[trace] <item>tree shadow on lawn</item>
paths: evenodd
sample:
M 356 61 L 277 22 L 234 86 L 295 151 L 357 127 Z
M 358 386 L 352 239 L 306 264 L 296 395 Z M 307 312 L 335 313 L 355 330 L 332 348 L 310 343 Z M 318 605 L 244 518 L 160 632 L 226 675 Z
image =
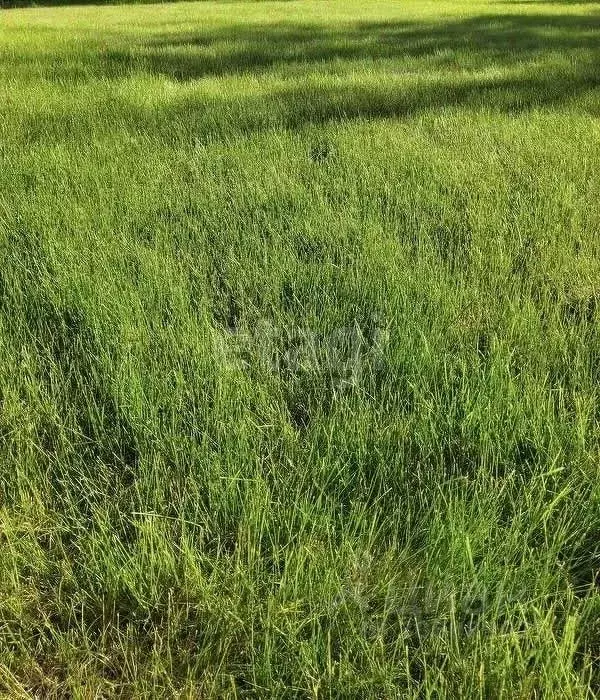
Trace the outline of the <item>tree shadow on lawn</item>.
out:
M 589 74 L 558 78 L 551 74 L 533 78 L 466 80 L 451 85 L 440 81 L 426 85 L 417 85 L 411 90 L 395 90 L 385 86 L 337 86 L 293 87 L 274 90 L 264 95 L 244 96 L 238 99 L 195 94 L 158 109 L 146 109 L 132 105 L 101 105 L 86 111 L 45 113 L 26 117 L 23 123 L 24 141 L 30 144 L 76 140 L 89 140 L 90 136 L 110 135 L 116 131 L 156 138 L 165 143 L 202 142 L 260 133 L 276 129 L 300 130 L 309 125 L 357 120 L 404 119 L 448 108 L 461 108 L 517 115 L 533 109 L 564 107 L 600 87 L 600 77 L 590 70 Z M 600 116 L 600 89 L 597 98 L 577 107 L 580 112 Z
M 144 72 L 180 81 L 245 74 L 258 75 L 269 71 L 286 75 L 293 73 L 302 74 L 313 69 L 326 71 L 328 64 L 334 64 L 335 72 L 356 70 L 356 63 L 393 61 L 399 70 L 436 68 L 481 69 L 492 66 L 503 67 L 546 58 L 551 54 L 563 53 L 587 54 L 597 59 L 600 48 L 600 12 L 574 15 L 542 14 L 529 15 L 509 14 L 486 15 L 433 22 L 362 22 L 339 25 L 280 23 L 227 24 L 212 29 L 166 33 L 132 43 L 129 36 L 101 35 L 104 47 L 97 43 L 97 32 L 90 37 L 89 49 L 79 47 L 76 53 L 53 54 L 21 56 L 8 55 L 3 58 L 7 71 L 18 75 L 36 64 L 41 71 L 47 70 L 47 78 L 67 81 L 122 77 Z
M 541 58 L 550 53 L 600 51 L 600 13 L 577 15 L 493 15 L 431 23 L 409 23 L 393 22 L 352 24 L 335 28 L 314 24 L 280 24 L 234 25 L 212 30 L 189 33 L 173 33 L 160 36 L 140 48 L 137 67 L 180 81 L 237 74 L 258 73 L 274 69 L 289 70 L 290 66 L 319 68 L 328 63 L 392 60 L 396 61 L 423 62 L 423 66 L 477 69 L 492 65 L 506 66 Z M 130 53 L 113 57 L 126 63 L 132 59 Z
M 515 113 L 536 108 L 564 106 L 591 95 L 577 106 L 588 113 L 600 114 L 600 94 L 593 94 L 600 87 L 600 14 L 566 16 L 537 14 L 532 16 L 497 15 L 427 24 L 393 23 L 362 23 L 334 29 L 321 25 L 240 25 L 188 34 L 167 33 L 126 50 L 80 52 L 74 62 L 56 56 L 49 61 L 48 79 L 77 85 L 93 79 L 116 79 L 142 75 L 156 75 L 191 85 L 168 103 L 148 110 L 126 101 L 97 104 L 88 114 L 54 111 L 27 117 L 28 141 L 46 138 L 68 139 L 73 132 L 122 126 L 133 132 L 153 133 L 162 138 L 201 137 L 205 134 L 249 133 L 272 128 L 300 128 L 305 124 L 347 119 L 405 117 L 452 106 Z M 217 91 L 201 79 L 247 75 L 257 76 L 248 89 Z M 270 86 L 267 77 L 275 79 Z

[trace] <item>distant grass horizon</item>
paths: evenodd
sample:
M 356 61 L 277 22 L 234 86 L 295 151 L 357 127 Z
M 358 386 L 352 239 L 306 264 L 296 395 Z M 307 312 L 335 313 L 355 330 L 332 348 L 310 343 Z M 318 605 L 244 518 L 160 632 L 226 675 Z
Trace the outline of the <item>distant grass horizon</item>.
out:
M 126 5 L 164 5 L 209 2 L 213 4 L 238 4 L 243 3 L 280 2 L 297 2 L 300 0 L 0 0 L 0 9 L 10 10 L 15 9 L 28 9 L 57 7 L 57 8 L 70 6 L 75 7 L 79 6 L 83 7 L 96 6 L 100 7 Z M 537 0 L 525 0 L 533 2 Z
M 596 3 L 396 0 L 313 0 L 208 2 L 9 9 L 0 18 L 0 698 L 593 698 L 600 693 L 600 13 Z

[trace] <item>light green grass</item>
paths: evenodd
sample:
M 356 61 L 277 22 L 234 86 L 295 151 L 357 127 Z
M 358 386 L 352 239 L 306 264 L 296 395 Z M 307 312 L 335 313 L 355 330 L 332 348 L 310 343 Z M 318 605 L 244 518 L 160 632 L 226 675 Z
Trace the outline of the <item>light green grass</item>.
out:
M 0 692 L 6 698 L 401 698 L 405 697 L 582 698 L 600 691 L 600 479 L 600 14 L 596 3 L 306 1 L 278 3 L 202 3 L 157 6 L 7 10 L 0 17 Z

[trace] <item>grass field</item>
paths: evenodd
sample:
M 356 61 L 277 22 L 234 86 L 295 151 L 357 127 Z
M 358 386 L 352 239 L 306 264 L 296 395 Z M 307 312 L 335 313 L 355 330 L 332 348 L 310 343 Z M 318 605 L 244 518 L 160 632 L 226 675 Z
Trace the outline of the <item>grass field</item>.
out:
M 292 0 L 3 10 L 0 23 L 0 698 L 584 698 L 600 693 L 600 3 L 590 2 Z

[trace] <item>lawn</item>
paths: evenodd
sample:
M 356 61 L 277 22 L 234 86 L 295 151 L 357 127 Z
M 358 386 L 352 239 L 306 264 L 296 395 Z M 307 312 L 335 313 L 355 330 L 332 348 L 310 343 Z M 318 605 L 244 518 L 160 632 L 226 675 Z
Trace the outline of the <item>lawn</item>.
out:
M 585 698 L 600 692 L 600 3 L 424 0 L 295 0 L 0 9 L 0 698 Z

